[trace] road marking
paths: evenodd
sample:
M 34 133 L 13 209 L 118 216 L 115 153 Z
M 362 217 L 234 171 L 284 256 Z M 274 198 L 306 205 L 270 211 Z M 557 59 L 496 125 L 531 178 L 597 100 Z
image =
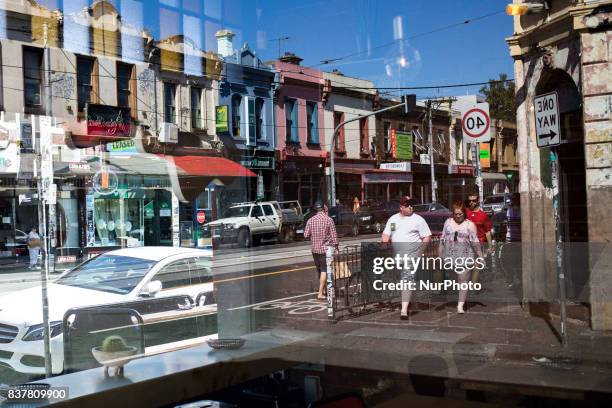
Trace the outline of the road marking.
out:
M 286 273 L 301 271 L 305 270 L 314 269 L 314 266 L 307 266 L 309 267 L 304 267 L 285 270 L 273 272 L 264 273 L 250 276 L 245 276 L 218 280 L 214 280 L 213 283 L 216 284 L 230 282 L 234 281 L 247 279 L 256 278 L 264 276 L 268 276 Z
M 314 292 L 310 293 L 299 295 L 289 297 L 262 302 L 233 308 L 227 309 L 228 311 L 232 311 L 237 310 L 259 306 L 271 303 L 277 302 L 294 299 L 302 297 L 314 295 L 318 293 L 319 292 Z

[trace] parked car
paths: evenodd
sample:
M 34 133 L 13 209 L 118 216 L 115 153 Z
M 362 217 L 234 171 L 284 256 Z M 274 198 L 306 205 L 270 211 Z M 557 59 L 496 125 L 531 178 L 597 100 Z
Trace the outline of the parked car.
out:
M 240 247 L 249 247 L 255 242 L 268 238 L 284 240 L 291 240 L 295 235 L 295 230 L 303 221 L 300 204 L 293 200 L 294 207 L 281 208 L 281 203 L 274 201 L 263 202 L 252 202 L 237 204 L 228 208 L 220 219 L 207 224 L 206 228 L 210 233 L 213 241 L 213 245 L 237 243 Z M 284 206 L 289 202 L 283 202 Z
M 414 211 L 425 219 L 433 235 L 438 235 L 442 232 L 445 221 L 452 216 L 452 212 L 440 203 L 426 203 L 413 206 Z
M 338 236 L 357 236 L 361 232 L 368 232 L 373 230 L 373 218 L 369 209 L 362 206 L 360 210 L 356 213 L 353 212 L 351 208 L 342 205 L 329 208 L 328 214 L 335 224 L 336 229 Z M 312 209 L 308 209 L 304 216 L 303 222 L 296 231 L 297 235 L 303 238 L 304 229 L 308 220 L 317 213 Z
M 390 201 L 375 203 L 370 205 L 370 211 L 372 215 L 373 231 L 378 234 L 382 233 L 386 225 L 388 219 L 393 215 L 399 212 L 399 200 L 392 200 Z
M 482 204 L 482 210 L 486 212 L 491 218 L 494 213 L 505 213 L 508 207 L 512 200 L 512 193 L 503 193 L 501 194 L 496 194 L 485 197 Z
M 48 284 L 51 358 L 52 372 L 59 375 L 64 369 L 63 319 L 67 311 L 73 308 L 95 306 L 148 299 L 157 299 L 162 303 L 164 298 L 180 295 L 188 295 L 192 300 L 190 308 L 197 306 L 195 300 L 207 294 L 213 295 L 212 270 L 212 251 L 177 247 L 141 247 L 110 251 L 89 260 L 64 273 L 55 281 Z M 45 374 L 44 359 L 41 288 L 35 287 L 0 296 L 0 364 L 26 374 Z M 182 317 L 183 309 L 175 308 L 167 317 L 172 320 Z M 157 339 L 156 344 L 166 343 L 173 333 L 169 332 L 163 339 Z M 216 313 L 216 303 L 208 306 Z

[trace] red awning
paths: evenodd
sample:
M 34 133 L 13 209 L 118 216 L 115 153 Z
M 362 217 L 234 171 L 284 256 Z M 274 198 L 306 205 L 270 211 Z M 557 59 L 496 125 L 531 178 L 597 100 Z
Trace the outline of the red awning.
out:
M 196 176 L 218 178 L 220 179 L 230 177 L 256 177 L 255 173 L 241 165 L 228 159 L 220 157 L 194 156 L 162 156 L 167 160 L 172 162 L 176 165 L 180 175 Z
M 176 194 L 180 201 L 187 202 L 191 201 L 200 194 L 209 183 L 213 181 L 218 181 L 224 184 L 230 184 L 235 178 L 242 177 L 256 177 L 255 173 L 241 165 L 226 158 L 210 156 L 178 156 L 158 155 L 166 160 L 168 165 L 168 172 L 174 193 Z

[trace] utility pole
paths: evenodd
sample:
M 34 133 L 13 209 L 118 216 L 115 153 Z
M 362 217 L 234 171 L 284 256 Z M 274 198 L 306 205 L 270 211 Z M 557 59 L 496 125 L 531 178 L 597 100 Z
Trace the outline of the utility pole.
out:
M 282 56 L 281 53 L 281 45 L 282 41 L 288 40 L 291 38 L 288 36 L 283 36 L 285 37 L 281 37 L 269 40 L 270 41 L 277 41 L 278 45 L 278 56 L 279 60 Z
M 435 177 L 435 168 L 434 155 L 433 140 L 432 117 L 432 100 L 428 100 L 427 103 L 428 127 L 429 158 L 430 164 L 430 171 L 431 193 L 431 202 L 433 203 L 437 202 L 437 183 Z
M 433 135 L 432 115 L 433 113 L 432 105 L 434 101 L 438 102 L 438 107 L 443 103 L 449 103 L 449 111 L 451 103 L 457 100 L 452 97 L 450 98 L 445 98 L 433 100 L 431 99 L 427 100 L 426 104 L 428 120 L 428 138 L 429 148 L 428 153 L 430 164 L 431 197 L 431 202 L 437 202 L 437 182 L 435 176 L 435 163 L 434 158 Z
M 476 182 L 478 189 L 479 201 L 482 205 L 484 198 L 482 174 L 480 159 L 480 142 L 475 142 L 477 143 L 473 143 L 475 163 L 476 165 Z

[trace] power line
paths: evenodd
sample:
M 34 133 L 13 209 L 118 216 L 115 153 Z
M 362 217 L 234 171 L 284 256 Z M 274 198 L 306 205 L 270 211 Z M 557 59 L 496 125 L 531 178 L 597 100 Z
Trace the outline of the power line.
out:
M 464 25 L 496 15 L 504 13 L 504 11 L 498 11 L 490 13 L 484 15 L 468 19 L 432 30 L 426 32 L 420 33 L 407 37 L 406 40 L 413 39 L 428 35 L 442 31 L 459 26 Z M 328 65 L 332 63 L 336 62 L 358 55 L 375 50 L 387 47 L 396 44 L 398 40 L 394 40 L 394 41 L 380 45 L 376 46 L 365 51 L 360 51 L 352 53 L 339 57 L 322 60 L 319 64 L 312 65 L 310 68 L 315 67 L 322 65 Z

